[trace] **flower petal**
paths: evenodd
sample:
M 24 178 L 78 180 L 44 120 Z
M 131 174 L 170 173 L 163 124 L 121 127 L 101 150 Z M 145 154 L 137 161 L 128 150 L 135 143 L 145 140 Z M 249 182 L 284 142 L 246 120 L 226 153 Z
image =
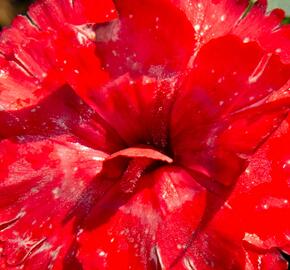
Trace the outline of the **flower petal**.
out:
M 29 17 L 34 21 L 36 25 L 42 29 L 46 29 L 50 27 L 55 29 L 63 27 L 63 25 L 67 24 L 78 25 L 92 23 L 102 23 L 110 21 L 117 17 L 115 6 L 112 0 L 95 1 L 93 0 L 76 0 L 72 1 L 68 0 L 59 1 L 55 0 L 41 0 L 31 6 L 28 12 Z
M 131 199 L 117 209 L 115 213 L 105 222 L 94 228 L 90 231 L 85 231 L 81 234 L 79 242 L 80 246 L 80 251 L 78 257 L 84 269 L 106 268 L 107 269 L 127 269 L 131 267 L 133 269 L 158 268 L 163 264 L 167 264 L 169 259 L 173 261 L 182 251 L 183 246 L 197 226 L 203 214 L 205 203 L 205 193 L 203 188 L 199 185 L 181 168 L 170 166 L 166 166 L 147 175 L 142 178 L 142 184 L 139 188 L 138 192 L 130 198 Z M 174 240 L 170 244 L 168 239 Z M 105 207 L 109 208 L 113 206 L 108 205 Z M 92 216 L 91 219 L 96 220 Z M 182 226 L 183 230 L 179 230 Z
M 259 249 L 284 248 L 290 245 L 290 220 L 284 217 L 290 216 L 290 194 L 289 182 L 290 176 L 290 150 L 288 143 L 290 136 L 290 132 L 289 128 L 290 120 L 289 115 L 278 129 L 267 141 L 249 161 L 248 167 L 238 181 L 236 186 L 229 199 L 229 203 L 237 213 L 241 216 L 246 233 L 243 239 L 249 244 Z M 261 226 L 261 224 L 267 224 L 267 226 Z M 242 218 L 243 216 L 247 216 L 247 218 Z
M 154 145 L 161 148 L 166 146 L 168 133 L 168 122 L 170 115 L 170 111 L 175 98 L 176 90 L 180 80 L 178 77 L 174 77 L 160 80 L 151 77 L 143 76 L 133 79 L 128 73 L 100 86 L 97 82 L 87 80 L 83 83 L 80 79 L 83 74 L 90 74 L 84 69 L 78 74 L 72 75 L 71 80 L 73 86 L 75 90 L 98 114 L 107 123 L 112 127 L 129 146 L 144 144 L 144 145 L 152 143 Z
M 38 100 L 44 96 L 44 94 L 41 90 L 43 82 L 47 76 L 47 72 L 52 66 L 55 61 L 55 51 L 52 44 L 52 39 L 49 33 L 39 31 L 27 18 L 19 17 L 14 22 L 14 26 L 6 30 L 1 33 L 0 46 L 1 53 L 0 54 L 0 89 L 1 93 L 0 104 L 2 110 L 14 110 L 29 106 L 36 104 Z M 59 75 L 54 75 L 54 82 L 49 82 L 48 93 L 54 85 L 62 84 L 62 80 L 60 80 Z M 23 31 L 20 30 L 23 26 Z
M 275 96 L 276 91 L 281 92 L 287 90 L 286 86 L 290 76 L 290 67 L 282 63 L 277 56 L 269 54 L 262 50 L 255 42 L 245 44 L 237 37 L 230 35 L 209 42 L 201 49 L 194 62 L 194 67 L 187 82 L 185 82 L 183 90 L 179 95 L 173 109 L 171 126 L 172 134 L 171 139 L 176 159 L 205 177 L 217 180 L 224 184 L 231 184 L 243 170 L 247 156 L 253 153 L 258 146 L 281 122 L 284 118 L 290 103 L 289 97 L 283 95 L 278 99 L 270 98 L 271 95 Z
M 173 0 L 178 7 L 184 12 L 191 23 L 193 28 L 195 31 L 195 37 L 197 41 L 196 45 L 196 49 L 199 49 L 201 45 L 205 44 L 210 40 L 229 34 L 233 29 L 239 22 L 247 7 L 250 1 L 244 0 L 209 0 L 195 1 L 191 0 L 187 1 L 181 0 Z
M 239 217 L 235 210 L 230 209 L 225 205 L 215 214 L 212 220 L 192 237 L 191 245 L 176 264 L 175 269 L 216 269 L 220 270 L 225 269 L 272 269 L 283 270 L 287 269 L 287 261 L 282 256 L 277 249 L 261 250 L 252 249 L 247 247 L 242 240 L 242 235 L 244 228 L 241 224 L 242 224 L 243 219 L 248 219 L 247 215 Z
M 290 172 L 289 168 L 290 150 L 288 146 L 290 117 L 288 117 L 254 155 L 249 158 L 249 164 L 245 171 L 238 179 L 233 188 L 225 187 L 223 196 L 208 193 L 208 203 L 207 210 L 209 217 L 207 221 L 195 235 L 188 250 L 180 260 L 178 265 L 188 265 L 193 268 L 202 269 L 209 266 L 216 269 L 287 269 L 288 264 L 281 254 L 281 250 L 289 254 L 290 239 L 289 234 L 290 223 L 288 217 L 290 213 L 290 193 L 289 186 Z
M 69 86 L 66 85 L 61 88 L 53 92 L 45 98 L 42 99 L 34 106 L 27 107 L 20 110 L 4 111 L 0 111 L 0 119 L 1 123 L 0 130 L 0 139 L 8 138 L 18 136 L 28 136 L 43 137 L 52 139 L 62 134 L 73 135 L 77 137 L 85 144 L 97 149 L 110 153 L 120 150 L 123 145 L 122 141 L 112 128 L 99 117 L 83 100 L 79 98 Z
M 283 11 L 277 9 L 266 15 L 267 6 L 267 2 L 263 0 L 256 1 L 252 8 L 246 12 L 249 1 L 245 0 L 221 0 L 185 1 L 179 0 L 173 2 L 186 14 L 195 31 L 195 50 L 197 51 L 205 44 L 212 40 L 229 34 L 233 34 L 239 36 L 245 42 L 253 41 L 257 42 L 267 51 L 279 55 L 284 63 L 289 63 L 290 58 L 289 51 L 289 32 L 290 27 L 286 25 L 280 25 L 285 15 Z M 194 54 L 192 60 L 188 63 L 191 67 L 196 54 Z
M 99 151 L 93 150 L 75 142 L 73 138 L 60 137 L 52 139 L 44 139 L 26 136 L 28 137 L 3 140 L 0 144 L 0 175 L 1 179 L 0 188 L 0 226 L 1 262 L 8 267 L 19 267 L 25 264 L 26 269 L 49 269 L 58 264 L 58 269 L 69 260 L 70 253 L 66 258 L 66 253 L 72 252 L 69 248 L 75 237 L 75 230 L 72 223 L 64 223 L 64 218 L 79 198 L 82 192 L 91 182 L 102 167 L 102 162 L 107 155 Z
M 113 1 L 104 1 L 96 8 L 94 0 L 42 0 L 31 7 L 29 17 L 17 17 L 13 26 L 0 36 L 0 110 L 0 137 L 0 268 L 20 269 L 24 264 L 27 269 L 133 269 L 209 269 L 239 269 L 272 268 L 285 269 L 287 264 L 278 251 L 290 254 L 289 222 L 282 219 L 289 216 L 289 132 L 289 119 L 283 122 L 289 111 L 290 100 L 289 89 L 289 27 L 280 25 L 283 14 L 277 10 L 266 16 L 266 0 L 257 1 L 252 10 L 245 16 L 246 0 L 218 0 L 190 1 L 176 0 Z M 126 161 L 119 169 L 109 166 L 103 171 L 103 164 L 115 163 L 116 157 Z M 185 169 L 166 165 L 156 170 L 163 160 L 171 164 L 172 160 Z M 150 145 L 141 153 L 139 145 Z M 261 228 L 261 221 L 270 226 Z M 172 159 L 162 153 L 173 154 Z
M 1 109 L 13 110 L 27 106 L 35 105 L 39 100 L 59 87 L 66 83 L 66 79 L 63 75 L 62 69 L 63 63 L 58 63 L 66 54 L 66 50 L 68 46 L 82 47 L 84 42 L 92 45 L 90 39 L 85 33 L 90 31 L 90 26 L 86 32 L 83 24 L 93 23 L 102 23 L 110 21 L 117 16 L 113 3 L 109 0 L 99 2 L 98 8 L 92 8 L 96 1 L 86 0 L 78 0 L 74 1 L 66 0 L 62 1 L 48 0 L 42 0 L 32 5 L 28 12 L 29 16 L 18 16 L 14 21 L 11 27 L 6 29 L 1 33 L 0 44 L 0 86 L 1 96 L 0 103 Z M 75 52 L 82 53 L 82 50 L 78 51 L 74 48 Z M 75 65 L 72 69 L 72 71 L 76 69 Z
M 97 51 L 101 58 L 103 65 L 110 71 L 113 76 L 118 76 L 128 72 L 135 75 L 143 74 L 148 76 L 157 77 L 168 77 L 170 74 L 184 70 L 193 52 L 194 42 L 194 33 L 192 28 L 184 13 L 179 10 L 174 4 L 167 0 L 162 0 L 157 2 L 153 0 L 138 1 L 122 0 L 115 1 L 117 10 L 119 15 L 119 19 L 108 24 L 96 28 Z
M 263 49 L 270 53 L 278 55 L 283 63 L 290 63 L 290 59 L 289 48 L 290 44 L 289 39 L 290 33 L 290 29 L 289 25 L 282 24 L 282 20 L 284 19 L 285 15 L 284 11 L 277 9 L 273 10 L 270 14 L 265 14 L 266 9 L 264 5 L 256 5 L 249 13 L 233 31 L 234 34 L 242 38 L 245 43 L 252 41 L 258 42 Z

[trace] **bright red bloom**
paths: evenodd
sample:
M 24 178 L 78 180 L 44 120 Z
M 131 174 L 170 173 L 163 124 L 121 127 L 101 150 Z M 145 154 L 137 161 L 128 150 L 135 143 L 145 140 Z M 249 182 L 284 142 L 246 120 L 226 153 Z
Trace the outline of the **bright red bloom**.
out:
M 0 269 L 64 269 L 68 270 L 127 269 L 287 269 L 287 261 L 281 256 L 290 253 L 290 33 L 290 26 L 281 24 L 284 14 L 279 9 L 265 16 L 266 1 L 258 1 L 249 13 L 245 14 L 248 0 L 40 0 L 29 9 L 28 16 L 18 16 L 11 27 L 2 32 L 0 42 Z

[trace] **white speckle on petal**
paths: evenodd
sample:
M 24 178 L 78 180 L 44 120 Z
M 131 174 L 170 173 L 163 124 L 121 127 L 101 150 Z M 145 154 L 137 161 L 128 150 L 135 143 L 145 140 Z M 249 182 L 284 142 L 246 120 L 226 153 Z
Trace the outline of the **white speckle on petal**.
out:
M 58 199 L 60 197 L 61 189 L 58 187 L 57 187 L 53 189 L 52 192 L 54 199 Z
M 250 75 L 248 80 L 249 84 L 256 83 L 263 74 L 267 66 L 272 55 L 273 54 L 269 53 L 263 56 L 259 62 L 251 75 Z
M 250 39 L 249 37 L 245 37 L 243 40 L 243 43 L 247 43 L 251 40 Z
M 194 25 L 194 27 L 195 31 L 199 31 L 200 30 L 200 26 L 201 25 L 198 24 Z
M 105 257 L 107 255 L 104 251 L 100 251 L 98 254 L 100 255 L 98 256 Z

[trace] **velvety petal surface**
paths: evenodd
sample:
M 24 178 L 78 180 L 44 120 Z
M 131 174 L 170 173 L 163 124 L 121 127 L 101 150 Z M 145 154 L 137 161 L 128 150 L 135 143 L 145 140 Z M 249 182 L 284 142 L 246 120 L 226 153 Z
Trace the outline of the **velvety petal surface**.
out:
M 248 9 L 250 5 L 248 0 L 208 0 L 198 1 L 172 0 L 172 2 L 184 12 L 191 23 L 195 33 L 195 52 L 192 58 L 189 62 L 189 67 L 191 67 L 197 51 L 205 44 L 211 40 L 230 34 L 236 35 L 243 39 L 245 43 L 252 41 L 256 41 L 267 51 L 281 56 L 282 61 L 289 63 L 289 26 L 280 24 L 286 15 L 282 10 L 277 9 L 266 15 L 267 5 L 267 1 L 263 0 L 254 1 L 252 8 Z
M 247 156 L 252 154 L 256 149 L 282 121 L 288 112 L 289 102 L 289 97 L 278 98 L 275 92 L 286 87 L 290 73 L 290 67 L 282 63 L 279 57 L 265 52 L 254 42 L 245 44 L 237 36 L 229 35 L 211 41 L 202 47 L 194 62 L 194 67 L 183 85 L 174 105 L 171 120 L 171 138 L 174 154 L 177 160 L 208 179 L 214 179 L 224 184 L 232 184 L 238 175 L 244 170 L 244 166 Z M 271 99 L 271 95 L 277 97 Z
M 111 153 L 116 151 L 124 147 L 123 141 L 109 125 L 97 115 L 95 111 L 86 104 L 74 92 L 69 86 L 66 85 L 53 92 L 48 96 L 40 100 L 36 105 L 24 108 L 20 110 L 4 111 L 0 111 L 0 119 L 1 123 L 0 130 L 0 138 L 3 139 L 18 136 L 28 136 L 43 137 L 51 139 L 60 135 L 74 135 L 83 143 L 96 149 Z
M 91 32 L 86 28 L 86 24 L 104 23 L 116 18 L 116 12 L 113 4 L 110 0 L 106 1 L 99 1 L 97 9 L 92 8 L 94 1 L 88 0 L 68 1 L 70 0 L 58 1 L 41 0 L 32 5 L 28 12 L 28 16 L 18 16 L 14 21 L 11 27 L 7 28 L 1 33 L 0 48 L 0 58 L 1 70 L 0 74 L 1 108 L 7 110 L 13 110 L 27 106 L 35 105 L 42 98 L 67 82 L 68 80 L 62 73 L 67 60 L 63 58 L 68 54 L 71 53 L 78 55 L 84 54 L 78 57 L 86 58 L 88 49 L 83 48 L 92 46 L 89 36 Z M 71 72 L 75 72 L 76 66 L 71 66 Z M 97 60 L 87 60 L 91 63 Z M 93 58 L 97 58 L 94 53 Z M 69 50 L 71 46 L 74 48 Z
M 0 46 L 0 269 L 57 269 L 61 270 L 128 269 L 287 269 L 287 264 L 281 253 L 290 254 L 289 212 L 289 131 L 290 27 L 281 24 L 284 14 L 279 9 L 265 15 L 266 1 L 257 1 L 246 15 L 248 1 L 244 0 L 145 0 L 139 1 L 39 0 L 28 10 L 28 16 L 18 16 L 12 26 L 1 33 Z
M 0 260 L 2 269 L 12 268 L 19 269 L 25 264 L 26 269 L 75 269 L 74 263 L 71 259 L 71 246 L 76 235 L 72 223 L 64 223 L 65 216 L 80 197 L 83 191 L 91 182 L 101 169 L 103 160 L 107 155 L 102 152 L 90 149 L 76 142 L 74 138 L 62 136 L 52 139 L 47 139 L 26 136 L 1 141 L 0 146 L 1 157 L 0 162 L 0 174 L 1 178 L 0 191 L 0 239 L 1 251 Z
M 98 114 L 104 121 L 114 129 L 127 144 L 133 146 L 139 144 L 154 144 L 159 147 L 165 147 L 167 143 L 168 131 L 168 126 L 171 108 L 173 104 L 177 87 L 180 82 L 180 78 L 176 77 L 159 80 L 155 78 L 144 76 L 134 79 L 129 74 L 125 74 L 100 87 L 95 84 L 88 86 L 84 84 L 79 84 L 75 86 L 76 90 Z
M 249 159 L 249 163 L 245 171 L 238 179 L 234 188 L 229 190 L 224 196 L 212 194 L 208 195 L 208 208 L 210 215 L 203 227 L 193 235 L 190 246 L 178 264 L 182 270 L 185 265 L 192 268 L 213 269 L 287 269 L 288 265 L 281 255 L 280 250 L 289 253 L 289 230 L 290 226 L 288 217 L 290 213 L 289 200 L 289 148 L 287 142 L 289 138 L 289 116 L 258 151 Z
M 96 226 L 90 231 L 84 231 L 79 238 L 80 251 L 77 257 L 85 269 L 113 269 L 117 267 L 121 269 L 162 269 L 167 261 L 178 256 L 189 237 L 198 225 L 201 219 L 205 205 L 205 190 L 187 173 L 182 169 L 171 166 L 167 166 L 146 175 L 142 178 L 137 192 L 124 204 L 116 209 L 114 215 L 110 216 L 107 220 Z M 103 205 L 108 210 L 115 206 L 112 204 Z M 101 220 L 96 216 L 91 218 L 92 221 Z M 168 252 L 172 252 L 171 257 L 168 257 Z
M 156 1 L 152 0 L 139 1 L 121 0 L 115 1 L 117 11 L 119 16 L 117 20 L 105 25 L 96 26 L 96 43 L 97 49 L 103 64 L 110 73 L 114 76 L 123 74 L 129 72 L 136 75 L 142 74 L 155 77 L 167 77 L 174 73 L 182 71 L 186 68 L 188 61 L 193 53 L 194 45 L 195 41 L 193 28 L 183 12 L 180 11 L 174 4 L 167 0 Z

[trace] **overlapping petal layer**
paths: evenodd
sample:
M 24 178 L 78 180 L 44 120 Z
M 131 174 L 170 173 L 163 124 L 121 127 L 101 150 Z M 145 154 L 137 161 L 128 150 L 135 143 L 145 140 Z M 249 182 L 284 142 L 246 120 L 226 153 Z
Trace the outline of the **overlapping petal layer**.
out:
M 102 152 L 90 149 L 76 142 L 74 138 L 70 138 L 66 136 L 61 136 L 51 139 L 32 136 L 24 136 L 2 140 L 0 148 L 1 154 L 0 171 L 1 181 L 0 188 L 1 192 L 0 199 L 0 219 L 1 269 L 13 268 L 18 269 L 25 263 L 26 269 L 60 269 L 74 263 L 70 261 L 70 248 L 73 243 L 75 229 L 72 223 L 65 223 L 65 218 L 70 210 L 75 204 L 76 200 L 80 199 L 83 190 L 87 188 L 101 169 L 103 160 L 107 155 Z
M 113 20 L 117 15 L 112 1 L 104 1 L 100 3 L 97 10 L 91 9 L 95 2 L 90 0 L 68 1 L 51 1 L 43 0 L 32 5 L 28 12 L 28 17 L 18 16 L 13 23 L 12 27 L 4 30 L 1 34 L 0 50 L 1 72 L 0 84 L 1 94 L 1 106 L 8 110 L 20 108 L 36 104 L 40 98 L 44 97 L 56 88 L 67 82 L 61 74 L 63 67 L 66 63 L 60 62 L 66 55 L 78 52 L 82 47 L 90 47 L 91 44 L 88 39 L 78 27 L 87 24 L 104 23 Z M 75 49 L 69 50 L 70 45 Z M 86 51 L 85 48 L 80 51 Z M 71 69 L 75 70 L 76 66 Z
M 153 1 L 41 0 L 32 5 L 26 17 L 20 16 L 1 34 L 0 49 L 0 268 L 7 269 L 114 269 L 287 269 L 287 264 L 279 252 L 289 253 L 289 169 L 290 149 L 288 149 L 289 123 L 290 36 L 289 27 L 280 25 L 283 15 L 279 10 L 265 16 L 266 1 L 258 1 L 247 15 L 247 0 L 169 0 Z
M 287 269 L 287 264 L 279 252 L 279 249 L 289 253 L 289 230 L 290 226 L 288 217 L 290 213 L 289 200 L 289 151 L 287 142 L 289 139 L 289 116 L 276 131 L 268 140 L 249 160 L 249 164 L 244 172 L 239 178 L 234 188 L 226 199 L 222 202 L 222 206 L 216 214 L 195 238 L 192 245 L 187 254 L 192 264 L 197 268 L 203 268 L 207 264 L 217 269 Z M 224 254 L 232 254 L 228 257 Z
M 85 269 L 104 268 L 113 269 L 117 267 L 120 269 L 161 269 L 168 260 L 170 260 L 175 257 L 167 257 L 165 252 L 170 250 L 175 253 L 170 255 L 176 256 L 180 253 L 183 246 L 187 244 L 188 238 L 198 225 L 201 219 L 205 206 L 206 192 L 190 175 L 183 170 L 173 166 L 165 167 L 147 175 L 143 179 L 138 191 L 127 203 L 120 207 L 109 221 L 100 225 L 90 232 L 84 232 L 80 238 L 80 250 L 79 259 L 82 263 Z M 107 205 L 108 209 L 113 205 Z
M 138 1 L 121 0 L 115 2 L 119 16 L 118 21 L 113 21 L 110 25 L 100 26 L 96 27 L 97 51 L 99 53 L 104 65 L 111 73 L 114 76 L 130 72 L 135 75 L 147 75 L 157 77 L 167 77 L 186 68 L 188 62 L 193 52 L 195 40 L 194 37 L 194 31 L 184 13 L 178 10 L 174 4 L 167 0 L 162 0 L 157 2 L 152 0 Z M 109 38 L 103 35 L 104 32 L 108 33 L 112 28 L 115 29 L 114 34 Z
M 225 184 L 231 184 L 244 168 L 243 164 L 246 160 L 247 155 L 252 154 L 256 149 L 279 124 L 288 112 L 288 108 L 290 104 L 289 95 L 282 98 L 269 99 L 288 82 L 290 73 L 290 66 L 281 63 L 279 58 L 262 50 L 256 43 L 244 43 L 237 37 L 229 35 L 211 41 L 202 47 L 195 60 L 193 68 L 176 99 L 172 114 L 171 133 L 172 147 L 177 160 L 199 173 L 209 178 L 217 180 Z M 242 61 L 248 56 L 247 62 Z

